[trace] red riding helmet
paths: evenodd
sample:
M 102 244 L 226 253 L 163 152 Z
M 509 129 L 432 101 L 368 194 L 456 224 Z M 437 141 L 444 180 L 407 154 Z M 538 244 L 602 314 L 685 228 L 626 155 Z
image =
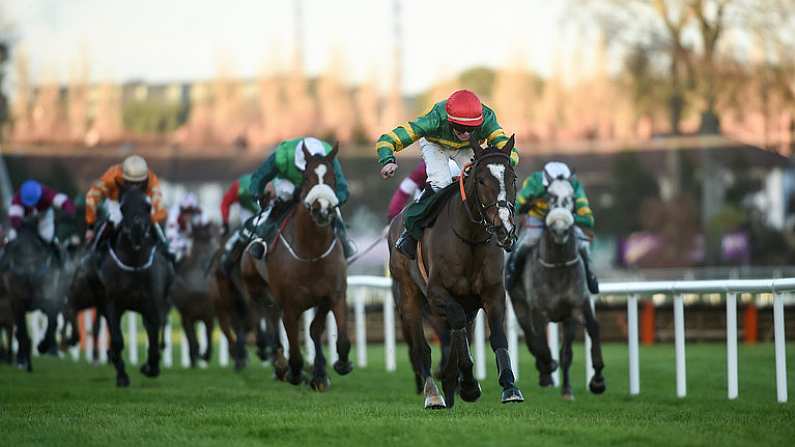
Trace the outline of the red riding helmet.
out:
M 451 94 L 446 105 L 446 110 L 449 122 L 462 126 L 471 127 L 479 127 L 483 122 L 483 112 L 482 105 L 478 97 L 472 92 L 468 90 L 458 90 Z

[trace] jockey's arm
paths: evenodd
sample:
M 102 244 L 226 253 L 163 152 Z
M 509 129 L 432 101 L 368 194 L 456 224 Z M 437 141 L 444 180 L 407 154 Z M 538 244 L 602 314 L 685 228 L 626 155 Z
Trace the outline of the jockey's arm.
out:
M 236 179 L 230 186 L 224 194 L 220 205 L 220 209 L 222 218 L 222 223 L 228 226 L 230 210 L 232 204 L 238 202 L 239 198 L 238 197 L 240 185 L 239 184 L 239 179 Z
M 414 120 L 399 125 L 391 131 L 380 136 L 376 144 L 376 148 L 379 164 L 383 166 L 387 164 L 397 162 L 393 154 L 400 151 L 426 135 L 431 130 L 437 128 L 440 124 L 440 120 L 437 114 L 433 110 Z
M 150 197 L 152 209 L 152 222 L 159 223 L 160 225 L 164 225 L 168 214 L 166 209 L 165 209 L 162 197 L 162 192 L 159 184 L 159 180 L 153 171 L 149 170 L 148 176 L 149 176 L 148 182 L 147 195 Z
M 116 188 L 116 174 L 119 169 L 116 165 L 106 171 L 98 180 L 93 183 L 86 194 L 85 205 L 85 223 L 89 228 L 93 227 L 97 219 L 97 211 L 99 206 L 105 198 L 109 197 L 111 190 Z
M 523 214 L 529 211 L 532 207 L 534 201 L 544 195 L 544 190 L 539 173 L 533 173 L 522 182 L 522 187 L 516 195 L 515 209 L 518 214 Z
M 265 159 L 252 175 L 251 182 L 249 186 L 249 192 L 258 200 L 263 194 L 265 186 L 275 178 L 278 173 L 275 162 L 276 156 L 274 151 L 269 157 Z
M 575 223 L 582 228 L 593 230 L 594 226 L 594 219 L 592 211 L 589 204 L 589 201 L 581 184 L 578 180 L 574 179 L 572 181 L 575 191 Z
M 342 205 L 348 200 L 349 194 L 348 183 L 346 178 L 342 170 L 341 163 L 336 157 L 333 161 L 333 166 L 335 177 L 336 184 L 336 188 L 335 192 L 340 205 Z
M 482 126 L 482 135 L 485 135 L 488 146 L 503 149 L 510 139 L 499 124 L 494 113 L 490 113 L 486 113 L 484 117 L 484 122 Z M 510 159 L 512 166 L 518 165 L 519 159 L 519 153 L 518 148 L 514 146 L 510 155 Z
M 12 229 L 18 229 L 22 224 L 25 212 L 19 193 L 16 193 L 13 197 L 11 203 L 8 214 L 10 222 Z

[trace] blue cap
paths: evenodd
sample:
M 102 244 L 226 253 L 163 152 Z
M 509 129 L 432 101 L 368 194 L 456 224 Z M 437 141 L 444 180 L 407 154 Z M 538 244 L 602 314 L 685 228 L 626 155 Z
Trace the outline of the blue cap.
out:
M 20 193 L 22 204 L 28 207 L 32 207 L 36 205 L 39 201 L 41 197 L 43 192 L 42 185 L 38 182 L 34 180 L 26 180 L 22 185 L 20 189 Z

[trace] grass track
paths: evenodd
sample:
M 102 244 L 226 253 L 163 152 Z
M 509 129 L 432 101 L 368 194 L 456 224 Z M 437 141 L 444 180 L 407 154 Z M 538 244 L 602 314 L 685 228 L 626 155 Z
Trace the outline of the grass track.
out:
M 675 399 L 674 356 L 672 344 L 641 348 L 641 396 L 628 398 L 626 346 L 614 343 L 605 347 L 607 393 L 596 397 L 585 391 L 582 346 L 576 346 L 572 373 L 576 402 L 563 402 L 557 389 L 539 389 L 529 353 L 522 351 L 519 384 L 527 398 L 524 404 L 508 406 L 498 404 L 499 392 L 491 354 L 481 400 L 471 405 L 457 400 L 454 411 L 422 411 L 422 399 L 414 394 L 404 346 L 399 346 L 397 374 L 384 373 L 382 348 L 370 348 L 368 368 L 354 370 L 350 376 L 338 377 L 329 367 L 332 383 L 330 392 L 321 395 L 304 388 L 273 382 L 270 368 L 252 365 L 240 374 L 215 367 L 203 370 L 170 369 L 154 380 L 143 377 L 135 368 L 127 366 L 133 383 L 129 390 L 116 389 L 112 366 L 95 367 L 66 360 L 35 358 L 33 375 L 0 365 L 0 434 L 3 446 L 31 445 L 284 445 L 299 446 L 406 445 L 417 446 L 510 445 L 795 445 L 795 403 L 776 404 L 773 345 L 740 346 L 740 400 L 731 402 L 726 399 L 725 345 L 715 344 L 687 344 L 688 398 Z M 795 344 L 788 345 L 789 399 L 795 399 Z

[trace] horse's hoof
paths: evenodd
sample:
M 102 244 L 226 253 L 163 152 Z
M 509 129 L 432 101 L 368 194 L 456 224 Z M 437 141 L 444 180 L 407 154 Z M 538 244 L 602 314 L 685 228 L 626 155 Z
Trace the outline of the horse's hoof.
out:
M 539 377 L 539 386 L 544 387 L 542 388 L 550 387 L 554 385 L 554 382 L 551 375 L 549 374 L 540 374 Z
M 554 372 L 558 369 L 559 365 L 557 361 L 553 359 L 553 360 L 550 361 L 549 372 L 550 374 Z
M 459 385 L 459 394 L 462 400 L 469 402 L 474 402 L 478 400 L 481 396 L 482 392 L 480 384 L 476 380 L 472 383 L 468 383 L 461 381 Z
M 520 403 L 524 401 L 524 397 L 518 387 L 512 386 L 505 389 L 504 388 L 501 394 L 501 403 L 505 404 L 510 403 Z
M 606 384 L 604 378 L 597 379 L 594 376 L 589 383 L 589 387 L 590 391 L 594 394 L 603 394 L 606 390 Z
M 125 374 L 121 375 L 118 375 L 116 379 L 116 383 L 117 387 L 124 388 L 129 387 L 130 383 L 130 381 L 129 377 Z
M 32 367 L 31 362 L 18 362 L 17 364 L 17 368 L 21 370 L 24 370 L 28 372 L 32 372 Z
M 331 382 L 328 376 L 321 377 L 313 377 L 310 382 L 310 386 L 312 390 L 320 392 L 327 392 L 331 385 Z
M 436 395 L 426 396 L 424 404 L 424 408 L 434 410 L 447 408 L 444 398 L 438 394 L 434 394 Z
M 300 385 L 303 381 L 303 377 L 301 372 L 300 371 L 297 373 L 293 373 L 291 370 L 289 373 L 288 371 L 286 378 L 287 382 L 288 382 L 293 385 Z
M 339 360 L 334 363 L 333 367 L 336 372 L 340 375 L 346 375 L 353 371 L 353 363 L 349 361 L 343 362 Z
M 570 392 L 563 392 L 562 395 L 563 400 L 570 401 L 574 401 L 575 399 L 574 395 Z
M 45 340 L 43 340 L 37 345 L 37 349 L 39 353 L 40 354 L 48 354 L 50 350 L 50 343 Z
M 160 373 L 160 370 L 158 366 L 150 366 L 150 363 L 146 363 L 141 366 L 140 370 L 142 374 L 148 377 L 153 378 L 158 377 Z

